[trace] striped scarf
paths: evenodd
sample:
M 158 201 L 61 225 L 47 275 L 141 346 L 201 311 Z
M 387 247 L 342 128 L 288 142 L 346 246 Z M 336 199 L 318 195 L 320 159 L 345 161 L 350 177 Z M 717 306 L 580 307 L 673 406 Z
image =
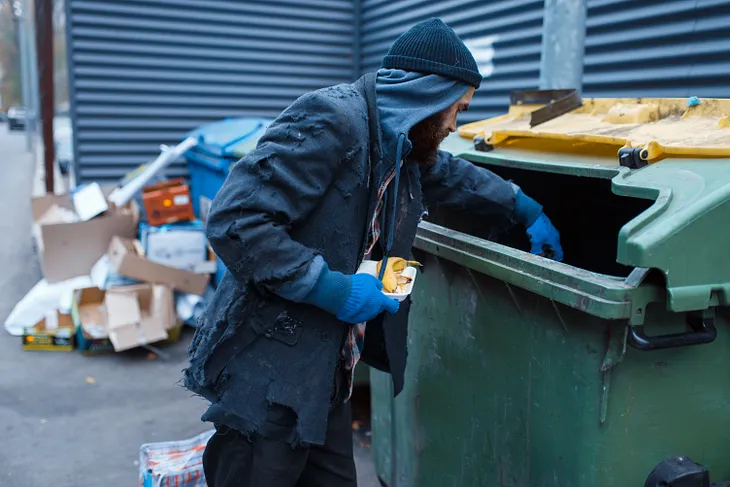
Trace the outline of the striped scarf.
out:
M 342 352 L 345 370 L 349 371 L 348 378 L 349 393 L 347 399 L 351 397 L 354 379 L 354 370 L 360 358 L 363 347 L 366 327 L 366 322 L 351 325 Z M 373 217 L 368 228 L 368 242 L 365 254 L 366 258 L 370 255 L 381 234 L 381 222 L 379 216 L 384 205 L 385 195 L 388 186 L 394 178 L 396 173 L 396 168 L 393 168 L 387 175 L 380 187 L 378 191 L 378 198 Z

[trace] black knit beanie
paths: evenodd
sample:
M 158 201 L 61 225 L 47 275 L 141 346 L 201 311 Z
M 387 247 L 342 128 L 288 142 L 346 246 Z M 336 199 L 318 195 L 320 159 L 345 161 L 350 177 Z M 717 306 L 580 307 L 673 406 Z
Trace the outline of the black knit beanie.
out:
M 456 79 L 478 88 L 482 79 L 476 61 L 469 50 L 452 29 L 439 19 L 432 18 L 416 24 L 398 38 L 391 47 L 387 55 L 383 58 L 382 67 L 388 69 L 399 69 L 430 74 L 438 74 L 448 78 Z

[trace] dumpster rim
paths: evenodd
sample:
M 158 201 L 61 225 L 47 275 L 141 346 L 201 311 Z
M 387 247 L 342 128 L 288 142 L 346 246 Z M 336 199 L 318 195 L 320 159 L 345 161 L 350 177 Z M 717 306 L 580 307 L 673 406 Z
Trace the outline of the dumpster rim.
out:
M 413 247 L 481 273 L 535 293 L 573 308 L 604 319 L 628 319 L 632 317 L 633 302 L 637 297 L 637 289 L 649 287 L 640 283 L 636 285 L 627 283 L 625 279 L 596 273 L 551 260 L 425 221 L 420 224 Z M 654 294 L 658 297 L 664 290 L 657 287 Z M 520 263 L 520 270 L 515 265 L 516 261 Z M 584 288 L 578 288 L 578 283 L 582 284 Z

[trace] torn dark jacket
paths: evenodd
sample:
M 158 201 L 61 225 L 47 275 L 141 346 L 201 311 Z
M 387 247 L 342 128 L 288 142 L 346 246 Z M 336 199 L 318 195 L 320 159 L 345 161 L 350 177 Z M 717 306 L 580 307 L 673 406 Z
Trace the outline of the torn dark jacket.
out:
M 381 154 L 381 139 L 375 95 L 375 74 L 369 74 L 354 83 L 325 88 L 300 97 L 270 125 L 254 151 L 233 166 L 229 176 L 213 202 L 207 228 L 210 244 L 228 269 L 199 325 L 189 349 L 190 363 L 184 378 L 186 387 L 212 402 L 202 420 L 225 424 L 247 435 L 262 429 L 269 403 L 277 403 L 292 408 L 298 417 L 297 436 L 291 443 L 323 444 L 329 404 L 337 361 L 349 326 L 327 312 L 280 298 L 275 291 L 288 282 L 301 278 L 314 256 L 321 255 L 331 269 L 352 275 L 363 259 L 367 236 L 366 231 L 377 201 L 377 188 L 395 161 Z M 428 170 L 409 160 L 401 169 L 399 194 L 392 256 L 409 256 L 418 225 L 426 206 L 437 204 L 462 209 L 484 218 L 501 217 L 511 222 L 515 196 L 513 186 L 492 173 L 441 151 L 436 165 Z M 382 315 L 368 324 L 362 361 L 392 374 L 397 394 L 402 388 L 406 361 L 407 326 L 410 300 L 404 301 L 396 315 Z

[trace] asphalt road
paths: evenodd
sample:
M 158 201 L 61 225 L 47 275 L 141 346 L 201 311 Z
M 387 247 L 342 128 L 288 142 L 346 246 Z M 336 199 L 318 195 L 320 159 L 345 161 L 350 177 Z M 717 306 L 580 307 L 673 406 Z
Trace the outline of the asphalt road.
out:
M 186 359 L 185 351 L 192 335 L 189 329 L 180 342 L 165 348 L 170 360 L 150 360 L 146 352 L 136 351 L 102 356 L 86 357 L 78 353 L 23 352 L 19 339 L 0 330 L 0 487 L 76 487 L 85 486 L 132 487 L 137 485 L 139 446 L 144 443 L 188 438 L 211 428 L 198 420 L 207 405 L 203 400 L 193 397 L 178 385 Z M 35 168 L 31 156 L 25 152 L 25 139 L 21 132 L 8 133 L 5 124 L 0 124 L 0 205 L 4 208 L 0 224 L 0 314 L 3 322 L 14 306 L 42 276 L 32 245 L 31 232 L 30 198 Z M 377 483 L 369 450 L 355 441 L 360 487 L 376 487 Z

